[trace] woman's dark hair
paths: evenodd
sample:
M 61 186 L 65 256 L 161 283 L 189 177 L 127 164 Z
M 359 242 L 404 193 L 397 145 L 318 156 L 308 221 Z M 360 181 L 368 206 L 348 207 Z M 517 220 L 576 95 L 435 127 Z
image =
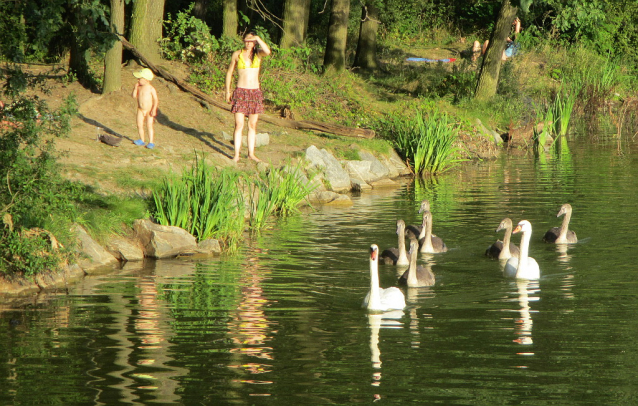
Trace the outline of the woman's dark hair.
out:
M 255 46 L 252 48 L 250 57 L 251 61 L 251 67 L 254 60 L 256 53 L 256 49 L 258 45 L 255 42 Z M 256 36 L 256 32 L 251 30 L 251 31 L 246 32 L 243 37 L 245 39 L 248 35 Z

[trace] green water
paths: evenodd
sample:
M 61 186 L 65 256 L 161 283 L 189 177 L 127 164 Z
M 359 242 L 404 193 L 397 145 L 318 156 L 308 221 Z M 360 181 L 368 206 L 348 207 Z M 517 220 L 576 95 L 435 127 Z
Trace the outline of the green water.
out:
M 613 143 L 595 145 L 586 144 L 560 157 L 504 156 L 497 161 L 478 163 L 462 173 L 453 173 L 430 182 L 408 182 L 400 188 L 356 197 L 352 208 L 327 208 L 279 222 L 250 242 L 237 257 L 195 262 L 172 260 L 128 265 L 119 273 L 89 278 L 69 291 L 33 298 L 18 305 L 5 305 L 0 313 L 0 404 L 107 404 L 251 405 L 256 404 L 409 404 L 491 405 L 502 404 L 637 404 L 636 365 L 638 358 L 638 267 L 635 262 L 638 167 L 637 156 L 628 151 L 619 155 Z M 359 306 L 369 288 L 368 247 L 375 242 L 381 249 L 396 246 L 395 224 L 398 217 L 410 224 L 419 224 L 418 205 L 423 198 L 429 198 L 434 216 L 434 231 L 450 248 L 448 252 L 418 259 L 420 264 L 429 264 L 437 278 L 435 287 L 405 290 L 408 306 L 403 312 L 370 316 Z M 534 228 L 530 252 L 540 265 L 542 277 L 538 282 L 518 282 L 502 278 L 499 263 L 483 256 L 485 249 L 501 235 L 493 231 L 505 216 L 530 221 Z M 571 203 L 574 211 L 570 228 L 576 231 L 581 242 L 565 250 L 541 241 L 544 231 L 561 223 L 556 214 L 563 203 Z M 397 272 L 394 267 L 380 266 L 381 286 L 396 286 Z

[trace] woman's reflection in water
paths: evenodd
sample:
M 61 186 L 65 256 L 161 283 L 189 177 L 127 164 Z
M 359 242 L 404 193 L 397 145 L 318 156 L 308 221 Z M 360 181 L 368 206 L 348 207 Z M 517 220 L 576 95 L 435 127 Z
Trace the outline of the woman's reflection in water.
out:
M 228 333 L 236 347 L 231 349 L 231 353 L 240 354 L 265 360 L 273 360 L 272 348 L 265 345 L 272 337 L 271 323 L 267 318 L 264 310 L 269 305 L 269 301 L 264 295 L 262 284 L 268 272 L 262 270 L 258 262 L 258 257 L 254 256 L 248 258 L 241 277 L 239 283 L 241 287 L 241 299 L 236 311 L 232 314 L 232 319 L 228 324 L 229 331 Z M 242 362 L 229 367 L 243 370 L 253 374 L 261 374 L 271 372 L 271 365 L 259 362 Z M 269 381 L 240 380 L 246 383 L 273 383 Z

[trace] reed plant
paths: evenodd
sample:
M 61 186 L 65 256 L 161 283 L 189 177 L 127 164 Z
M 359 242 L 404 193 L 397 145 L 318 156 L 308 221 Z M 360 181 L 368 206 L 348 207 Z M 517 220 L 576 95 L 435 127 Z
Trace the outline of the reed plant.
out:
M 249 217 L 250 227 L 255 231 L 262 229 L 271 215 L 275 214 L 279 216 L 288 216 L 299 211 L 299 206 L 307 197 L 314 188 L 307 179 L 304 178 L 299 167 L 287 165 L 281 168 L 274 168 L 266 172 L 260 174 L 258 178 L 248 182 L 247 183 L 250 210 Z
M 199 241 L 211 238 L 221 239 L 232 246 L 240 239 L 244 226 L 244 208 L 242 190 L 237 187 L 239 180 L 239 173 L 229 170 L 220 170 L 208 165 L 202 157 L 197 157 L 194 164 L 190 170 L 185 170 L 181 177 L 174 174 L 166 176 L 159 187 L 153 193 L 153 203 L 152 214 L 159 224 L 181 227 L 193 234 Z
M 553 126 L 553 131 L 556 136 L 566 136 L 568 131 L 569 125 L 576 101 L 576 92 L 566 93 L 559 92 L 556 96 L 553 105 L 553 117 L 555 120 Z
M 418 109 L 416 115 L 412 118 L 406 120 L 396 114 L 392 115 L 380 122 L 380 131 L 392 142 L 400 156 L 409 163 L 414 172 L 418 175 L 442 173 L 463 160 L 458 157 L 458 149 L 454 146 L 458 136 L 458 131 L 447 114 L 434 110 L 427 114 Z

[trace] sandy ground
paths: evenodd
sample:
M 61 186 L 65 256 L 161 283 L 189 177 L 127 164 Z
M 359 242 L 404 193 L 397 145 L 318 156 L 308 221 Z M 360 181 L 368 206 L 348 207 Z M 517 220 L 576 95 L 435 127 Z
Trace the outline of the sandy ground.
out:
M 122 90 L 105 95 L 95 94 L 76 83 L 66 85 L 52 84 L 51 94 L 42 95 L 53 109 L 57 107 L 62 99 L 73 92 L 79 104 L 79 114 L 73 121 L 70 136 L 55 142 L 62 155 L 61 162 L 64 167 L 64 175 L 71 179 L 83 181 L 102 191 L 123 192 L 139 189 L 145 181 L 172 170 L 178 171 L 193 160 L 196 154 L 204 153 L 207 159 L 216 166 L 236 165 L 241 169 L 256 168 L 256 163 L 246 158 L 247 151 L 246 146 L 242 146 L 242 157 L 238 165 L 232 161 L 233 149 L 231 141 L 223 137 L 224 131 L 228 137 L 232 135 L 234 124 L 233 116 L 228 112 L 217 109 L 210 110 L 202 105 L 194 96 L 180 90 L 176 85 L 157 77 L 152 82 L 157 91 L 160 105 L 155 128 L 155 148 L 151 150 L 132 144 L 138 138 L 135 117 L 137 104 L 130 94 L 137 79 L 131 74 L 137 67 L 124 67 L 122 71 Z M 258 131 L 270 134 L 270 144 L 257 149 L 256 155 L 264 161 L 277 166 L 291 157 L 301 154 L 309 145 L 314 144 L 320 147 L 325 141 L 321 135 L 279 128 L 260 121 Z M 97 135 L 101 131 L 122 137 L 121 145 L 114 147 L 97 141 Z M 174 65 L 173 73 L 181 67 Z

